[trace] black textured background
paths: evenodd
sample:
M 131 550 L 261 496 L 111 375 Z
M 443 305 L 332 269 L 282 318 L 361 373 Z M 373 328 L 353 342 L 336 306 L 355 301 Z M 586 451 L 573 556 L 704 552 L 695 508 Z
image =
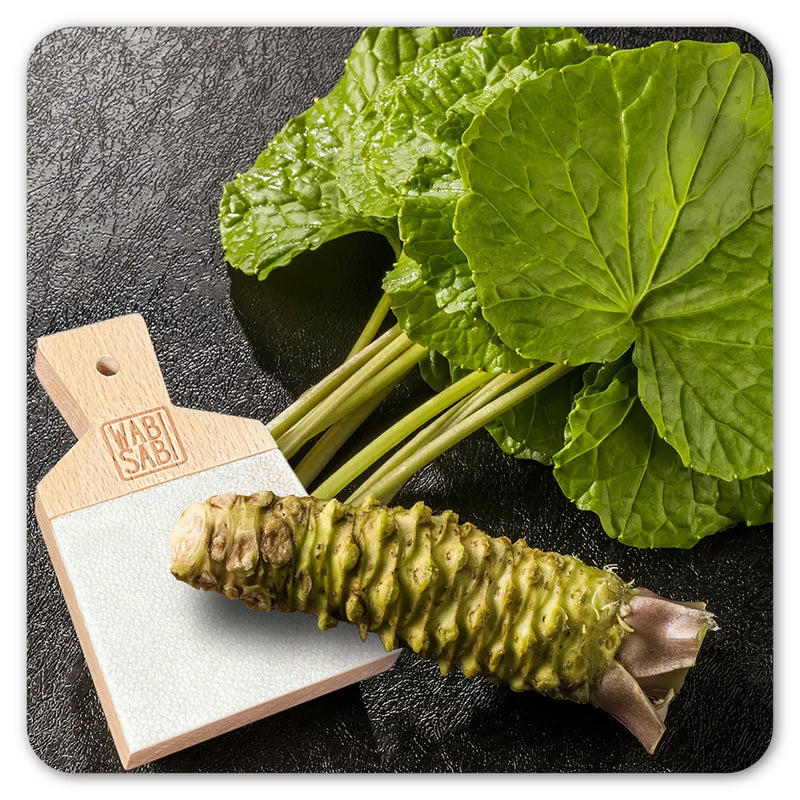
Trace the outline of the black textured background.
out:
M 251 163 L 285 121 L 331 89 L 359 32 L 353 28 L 72 28 L 55 31 L 36 46 L 28 67 L 28 731 L 32 748 L 47 765 L 66 772 L 119 772 L 121 768 L 31 507 L 35 485 L 75 441 L 32 372 L 36 337 L 134 311 L 145 316 L 172 400 L 179 405 L 267 420 L 342 360 L 380 294 L 380 279 L 392 256 L 382 240 L 366 235 L 347 237 L 299 259 L 264 282 L 229 272 L 222 260 L 215 219 L 222 184 Z M 618 563 L 620 575 L 676 599 L 706 599 L 720 622 L 669 715 L 667 732 L 656 755 L 651 758 L 621 726 L 601 711 L 449 675 L 405 652 L 391 671 L 140 768 L 138 772 L 731 772 L 751 766 L 765 751 L 772 735 L 772 527 L 731 529 L 705 540 L 689 552 L 641 551 L 623 547 L 605 535 L 592 515 L 577 511 L 562 495 L 546 467 L 505 457 L 481 431 L 424 470 L 395 498 L 398 504 L 422 498 L 435 509 L 451 508 L 493 534 L 525 535 L 529 542 L 576 555 L 596 565 Z M 761 44 L 743 31 L 732 29 L 582 29 L 588 37 L 631 48 L 662 39 L 735 40 L 772 68 Z M 361 440 L 428 394 L 414 374 L 361 433 Z

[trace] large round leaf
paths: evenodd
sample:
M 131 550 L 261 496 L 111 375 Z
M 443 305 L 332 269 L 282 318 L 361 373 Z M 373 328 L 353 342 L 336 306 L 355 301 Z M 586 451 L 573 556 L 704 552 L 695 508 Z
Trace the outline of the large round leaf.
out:
M 568 418 L 565 447 L 555 455 L 555 476 L 565 494 L 581 508 L 596 512 L 608 534 L 626 544 L 641 547 L 692 547 L 702 538 L 739 521 L 762 525 L 772 519 L 772 474 L 735 481 L 726 481 L 688 469 L 680 461 L 675 451 L 659 437 L 650 418 L 642 407 L 637 394 L 635 368 L 626 357 L 611 364 L 590 366 L 585 376 L 586 386 L 577 396 Z
M 393 223 L 356 213 L 341 203 L 336 165 L 343 141 L 354 120 L 375 93 L 409 67 L 414 61 L 452 38 L 451 28 L 367 28 L 345 61 L 343 76 L 328 95 L 315 101 L 311 107 L 287 123 L 258 157 L 250 169 L 238 175 L 224 187 L 219 210 L 220 233 L 226 261 L 238 270 L 264 278 L 275 268 L 288 264 L 297 254 L 349 233 L 366 230 L 382 233 L 398 248 L 397 233 Z
M 519 27 L 505 30 L 493 29 L 481 37 L 467 36 L 445 44 L 415 62 L 410 69 L 375 94 L 367 108 L 354 121 L 339 157 L 337 169 L 341 189 L 348 204 L 362 215 L 384 217 L 396 215 L 400 196 L 441 193 L 460 195 L 463 189 L 455 163 L 455 153 L 464 129 L 471 120 L 471 115 L 464 119 L 463 128 L 452 135 L 441 136 L 438 129 L 445 122 L 448 110 L 466 96 L 478 94 L 524 62 L 530 71 L 583 60 L 593 52 L 583 36 L 571 28 Z
M 772 468 L 772 99 L 761 63 L 731 46 L 682 41 L 594 57 L 580 64 L 549 71 L 497 96 L 466 132 L 458 163 L 468 192 L 456 208 L 456 242 L 468 257 L 485 317 L 507 344 L 525 357 L 576 364 L 614 360 L 635 343 L 639 393 L 660 434 L 676 449 L 686 466 L 726 479 L 761 474 Z

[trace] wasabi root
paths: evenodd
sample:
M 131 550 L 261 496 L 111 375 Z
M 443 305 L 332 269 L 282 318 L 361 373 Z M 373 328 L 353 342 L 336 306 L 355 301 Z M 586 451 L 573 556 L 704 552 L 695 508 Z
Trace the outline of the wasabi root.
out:
M 323 630 L 345 621 L 357 625 L 363 640 L 370 631 L 378 634 L 388 652 L 404 644 L 423 658 L 436 660 L 443 675 L 457 667 L 467 678 L 481 674 L 516 691 L 533 690 L 552 697 L 593 704 L 617 717 L 652 754 L 663 733 L 666 710 L 695 661 L 706 631 L 717 628 L 712 615 L 700 604 L 674 602 L 623 581 L 613 570 L 591 567 L 573 557 L 531 548 L 523 541 L 489 536 L 448 510 L 438 515 L 420 502 L 408 509 L 384 507 L 370 497 L 358 506 L 310 497 L 278 497 L 267 491 L 248 496 L 222 494 L 186 509 L 170 538 L 172 575 L 196 588 L 217 591 L 254 609 L 315 613 Z

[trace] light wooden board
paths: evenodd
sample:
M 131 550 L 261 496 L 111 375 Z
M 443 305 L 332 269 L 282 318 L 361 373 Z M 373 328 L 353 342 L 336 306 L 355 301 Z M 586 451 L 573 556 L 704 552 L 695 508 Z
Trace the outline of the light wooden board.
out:
M 48 519 L 54 517 L 277 447 L 272 437 L 260 421 L 175 407 L 170 401 L 143 317 L 131 315 L 41 338 L 36 345 L 35 373 L 79 441 L 38 485 L 37 500 Z M 109 362 L 117 371 L 107 375 Z
M 398 652 L 386 654 L 376 637 L 363 644 L 353 629 L 320 633 L 306 615 L 277 615 L 286 619 L 259 625 L 222 597 L 223 606 L 210 605 L 212 599 L 179 584 L 168 573 L 167 533 L 187 505 L 217 493 L 273 489 L 278 493 L 305 493 L 264 425 L 258 421 L 176 407 L 171 404 L 144 320 L 140 315 L 129 315 L 39 339 L 35 365 L 40 381 L 79 440 L 39 484 L 35 504 L 37 517 L 123 765 L 129 769 L 381 671 L 393 664 Z M 248 671 L 238 686 L 200 710 L 180 701 L 184 681 L 169 681 L 177 668 L 200 671 L 191 677 L 199 686 L 215 678 L 209 673 L 219 669 Z M 118 616 L 145 621 L 133 640 L 131 630 L 109 623 L 110 608 Z M 231 614 L 223 642 L 204 614 Z M 140 693 L 136 681 L 150 681 L 150 692 Z M 248 684 L 254 671 L 261 672 L 261 684 Z M 192 657 L 197 651 L 209 655 L 206 661 Z M 172 616 L 157 622 L 167 606 Z M 157 724 L 158 713 L 172 712 Z

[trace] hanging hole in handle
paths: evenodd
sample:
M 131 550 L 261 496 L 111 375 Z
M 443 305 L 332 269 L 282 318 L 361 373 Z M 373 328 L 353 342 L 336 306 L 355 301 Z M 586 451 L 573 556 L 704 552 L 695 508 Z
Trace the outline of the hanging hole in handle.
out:
M 119 369 L 120 369 L 119 364 L 111 355 L 103 355 L 96 363 L 96 369 L 101 375 L 110 377 L 118 373 Z

